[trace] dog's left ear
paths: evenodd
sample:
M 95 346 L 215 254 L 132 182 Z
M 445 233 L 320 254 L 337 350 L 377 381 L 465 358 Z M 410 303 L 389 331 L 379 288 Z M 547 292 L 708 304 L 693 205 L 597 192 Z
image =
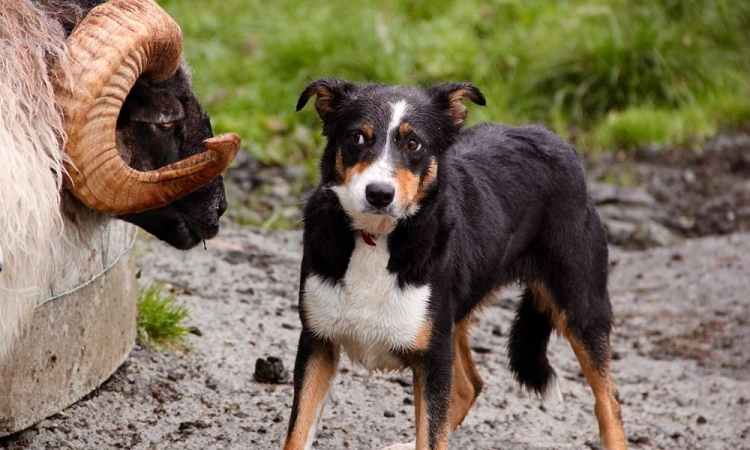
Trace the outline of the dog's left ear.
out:
M 429 88 L 427 92 L 433 99 L 445 112 L 445 114 L 451 117 L 453 124 L 460 127 L 465 122 L 467 115 L 467 108 L 463 102 L 466 98 L 479 105 L 486 106 L 486 99 L 479 89 L 470 83 L 444 83 Z
M 315 107 L 321 119 L 325 121 L 327 116 L 334 110 L 335 104 L 354 90 L 355 86 L 354 84 L 344 80 L 336 78 L 326 78 L 317 80 L 309 84 L 302 93 L 296 105 L 296 111 L 300 111 L 307 103 L 311 96 L 316 95 Z

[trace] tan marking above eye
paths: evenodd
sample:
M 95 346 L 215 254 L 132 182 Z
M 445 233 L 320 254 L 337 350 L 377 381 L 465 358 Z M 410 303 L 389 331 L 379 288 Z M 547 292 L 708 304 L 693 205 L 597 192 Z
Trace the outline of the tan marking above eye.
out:
M 407 122 L 403 122 L 399 127 L 398 132 L 401 137 L 405 136 L 413 130 L 412 126 Z
M 170 129 L 174 126 L 174 122 L 171 122 L 167 123 L 161 123 L 157 124 L 158 127 L 165 130 Z
M 371 124 L 366 124 L 361 127 L 362 132 L 368 141 L 373 139 L 374 135 L 374 130 Z

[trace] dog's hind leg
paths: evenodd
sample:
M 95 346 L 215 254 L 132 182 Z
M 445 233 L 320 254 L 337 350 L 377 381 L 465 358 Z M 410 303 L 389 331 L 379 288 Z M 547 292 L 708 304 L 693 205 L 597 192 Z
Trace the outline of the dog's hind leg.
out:
M 294 398 L 284 450 L 295 450 L 310 449 L 315 436 L 317 424 L 322 414 L 323 406 L 338 365 L 339 351 L 331 344 L 317 339 L 308 331 L 302 331 L 300 338 L 294 371 Z
M 564 328 L 563 333 L 569 341 L 580 364 L 583 372 L 595 396 L 595 413 L 598 421 L 600 437 L 605 450 L 625 449 L 627 447 L 625 439 L 621 415 L 621 408 L 617 396 L 617 391 L 610 377 L 609 368 L 610 359 L 608 339 L 606 345 L 607 349 L 606 356 L 598 354 L 582 339 L 569 328 Z
M 456 325 L 453 336 L 455 356 L 453 367 L 453 382 L 451 392 L 451 400 L 449 418 L 450 429 L 453 433 L 466 416 L 474 401 L 482 390 L 483 384 L 481 377 L 476 368 L 471 352 L 469 338 L 472 316 L 468 316 Z
M 569 341 L 595 397 L 595 413 L 598 421 L 600 438 L 605 450 L 618 450 L 627 448 L 621 417 L 621 410 L 615 386 L 610 377 L 609 369 L 611 358 L 609 339 L 612 323 L 611 309 L 605 291 L 602 298 L 597 300 L 593 297 L 573 299 L 553 294 L 543 282 L 529 282 L 528 291 L 532 296 L 535 310 L 548 317 L 549 323 Z M 588 294 L 588 289 L 582 288 L 577 294 L 584 297 Z M 566 279 L 569 286 L 575 285 L 570 278 Z M 558 287 L 558 292 L 564 292 L 562 288 Z

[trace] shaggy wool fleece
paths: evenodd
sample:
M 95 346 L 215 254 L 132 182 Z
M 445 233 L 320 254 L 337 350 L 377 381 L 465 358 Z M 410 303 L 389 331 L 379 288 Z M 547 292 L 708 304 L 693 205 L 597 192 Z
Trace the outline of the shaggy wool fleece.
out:
M 56 268 L 64 266 L 54 262 L 62 256 L 57 250 L 65 239 L 64 232 L 64 215 L 61 209 L 60 193 L 63 170 L 63 154 L 61 150 L 64 137 L 62 118 L 56 106 L 50 67 L 54 60 L 64 69 L 67 63 L 64 29 L 46 10 L 29 0 L 0 1 L 0 81 L 0 216 L 0 244 L 4 261 L 0 279 L 0 359 L 6 356 L 13 343 L 28 322 L 36 305 L 49 291 L 47 285 Z

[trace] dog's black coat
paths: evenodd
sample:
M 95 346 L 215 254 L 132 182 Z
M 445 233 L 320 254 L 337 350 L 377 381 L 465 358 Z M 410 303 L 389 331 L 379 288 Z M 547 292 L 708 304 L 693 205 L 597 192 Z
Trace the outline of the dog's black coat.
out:
M 327 87 L 338 88 L 330 110 L 320 110 L 328 143 L 321 165 L 322 180 L 304 206 L 304 253 L 301 270 L 301 287 L 311 273 L 333 282 L 342 282 L 358 236 L 352 231 L 352 222 L 329 187 L 341 181 L 334 168 L 335 152 L 341 148 L 340 137 L 357 119 L 368 95 L 391 96 L 394 91 L 413 96 L 420 114 L 409 117 L 415 128 L 431 128 L 432 143 L 426 151 L 438 161 L 437 179 L 420 202 L 419 212 L 400 221 L 388 237 L 390 259 L 387 268 L 403 284 L 432 286 L 428 310 L 434 329 L 426 351 L 400 353 L 405 365 L 423 370 L 430 419 L 442 424 L 447 417 L 454 352 L 451 329 L 479 306 L 496 290 L 512 282 L 540 282 L 552 295 L 555 310 L 561 313 L 570 332 L 584 345 L 597 370 L 608 370 L 609 340 L 613 318 L 607 291 L 608 252 L 604 230 L 586 188 L 584 172 L 575 148 L 551 132 L 539 126 L 514 127 L 484 124 L 460 131 L 460 125 L 446 119 L 447 93 L 441 100 L 439 87 L 416 94 L 406 88 L 372 85 L 337 85 L 341 80 L 325 80 Z M 545 391 L 555 374 L 546 357 L 547 342 L 556 324 L 536 305 L 533 291 L 527 287 L 518 306 L 508 346 L 511 370 L 522 385 L 540 393 Z M 309 331 L 301 290 L 300 313 L 303 325 L 295 370 L 295 404 L 298 404 L 309 356 L 316 351 L 335 356 L 334 345 Z M 429 429 L 430 448 L 437 444 L 439 430 Z M 309 87 L 300 100 L 300 109 L 312 94 Z M 293 430 L 298 411 L 294 407 L 289 432 Z M 481 93 L 471 100 L 483 104 Z

